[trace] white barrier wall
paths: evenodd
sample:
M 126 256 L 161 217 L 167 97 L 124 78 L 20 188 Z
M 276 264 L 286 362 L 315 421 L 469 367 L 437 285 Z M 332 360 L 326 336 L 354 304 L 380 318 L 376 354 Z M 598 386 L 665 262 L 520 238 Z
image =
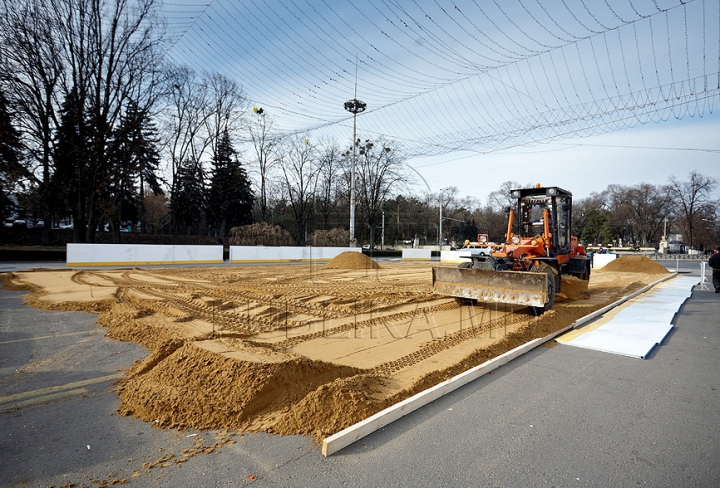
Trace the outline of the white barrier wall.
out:
M 115 244 L 67 244 L 67 256 L 66 261 L 68 266 L 129 265 L 172 264 L 210 264 L 223 262 L 223 246 L 185 245 L 137 245 Z
M 601 268 L 617 258 L 617 254 L 593 254 L 593 268 L 597 269 Z
M 457 250 L 455 251 L 441 251 L 441 255 L 440 258 L 441 262 L 447 262 L 456 263 L 469 262 L 469 259 L 466 259 L 470 256 L 471 252 L 470 250 Z
M 280 246 L 230 246 L 230 262 L 292 262 L 301 261 L 305 262 L 330 260 L 339 254 L 346 251 L 361 252 L 361 248 L 353 247 L 316 247 L 310 246 L 302 247 Z
M 402 249 L 402 260 L 431 260 L 431 255 L 432 251 L 429 249 Z

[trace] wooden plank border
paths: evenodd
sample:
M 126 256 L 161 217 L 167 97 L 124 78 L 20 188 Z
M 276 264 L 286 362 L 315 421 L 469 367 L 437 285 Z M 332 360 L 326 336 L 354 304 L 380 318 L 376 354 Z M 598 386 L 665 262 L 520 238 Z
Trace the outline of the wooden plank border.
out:
M 323 440 L 322 447 L 322 454 L 326 457 L 340 450 L 402 417 L 503 365 L 542 344 L 573 328 L 577 327 L 594 319 L 626 301 L 647 291 L 659 283 L 675 277 L 678 273 L 673 273 L 596 311 L 581 318 L 567 326 L 542 338 L 535 339 L 455 376 L 383 410 Z

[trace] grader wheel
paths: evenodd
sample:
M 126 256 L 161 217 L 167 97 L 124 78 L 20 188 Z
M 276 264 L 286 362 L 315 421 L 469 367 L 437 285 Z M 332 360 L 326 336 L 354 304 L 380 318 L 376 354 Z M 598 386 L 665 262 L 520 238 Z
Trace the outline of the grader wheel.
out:
M 558 281 L 559 272 L 553 267 L 545 263 L 541 263 L 531 268 L 530 272 L 545 273 L 547 277 L 547 292 L 548 300 L 542 307 L 530 306 L 529 308 L 531 313 L 536 316 L 542 315 L 546 311 L 550 310 L 553 306 L 556 292 L 556 284 Z

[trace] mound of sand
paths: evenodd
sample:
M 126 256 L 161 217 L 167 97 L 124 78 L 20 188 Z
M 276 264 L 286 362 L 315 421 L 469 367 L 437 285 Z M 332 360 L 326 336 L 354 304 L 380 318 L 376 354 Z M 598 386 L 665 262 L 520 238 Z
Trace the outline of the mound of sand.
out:
M 306 396 L 303 400 L 292 405 L 289 411 L 283 415 L 272 428 L 272 432 L 283 435 L 311 435 L 318 439 L 324 438 L 367 418 L 393 403 L 388 399 L 378 399 L 373 397 L 372 393 L 382 388 L 382 379 L 371 375 L 359 375 L 349 378 L 340 378 L 327 385 L 323 385 Z
M 161 428 L 176 428 L 215 429 L 225 427 L 258 431 L 267 430 L 286 412 L 316 390 L 341 378 L 358 375 L 359 369 L 300 358 L 294 358 L 268 363 L 242 361 L 215 354 L 189 343 L 172 341 L 135 366 L 126 379 L 120 382 L 120 414 L 136 416 Z M 325 407 L 314 411 L 305 411 L 303 421 L 309 431 L 322 430 L 327 421 Z M 333 405 L 333 410 L 342 411 L 342 405 Z
M 665 274 L 669 273 L 666 268 L 655 261 L 645 256 L 622 256 L 610 262 L 599 271 L 625 272 L 651 274 Z
M 658 263 L 635 256 L 618 260 L 592 276 L 590 283 L 564 276 L 561 301 L 541 317 L 532 316 L 523 308 L 486 305 L 460 306 L 454 299 L 431 294 L 431 263 L 391 263 L 370 274 L 366 270 L 380 267 L 360 252 L 345 252 L 323 267 L 287 266 L 129 270 L 43 271 L 0 274 L 5 288 L 27 290 L 26 303 L 37 308 L 53 310 L 82 310 L 94 312 L 110 337 L 144 345 L 152 352 L 119 382 L 120 414 L 138 417 L 160 428 L 231 429 L 240 431 L 311 435 L 321 439 L 404 399 L 528 341 L 549 334 L 655 280 Z
M 561 286 L 561 293 L 558 293 L 569 299 L 585 299 L 589 298 L 588 288 L 589 282 L 587 281 L 581 280 L 573 276 L 563 276 Z
M 359 252 L 347 251 L 338 255 L 326 264 L 325 267 L 335 269 L 348 269 L 352 270 L 363 269 L 379 269 L 381 268 L 379 264 L 367 256 Z

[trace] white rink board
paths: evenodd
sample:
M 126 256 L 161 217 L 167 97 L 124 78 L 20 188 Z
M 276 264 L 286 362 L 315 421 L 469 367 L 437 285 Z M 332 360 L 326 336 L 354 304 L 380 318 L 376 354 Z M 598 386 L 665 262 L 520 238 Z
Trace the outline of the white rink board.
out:
M 466 250 L 446 251 L 441 251 L 440 259 L 442 263 L 443 262 L 457 263 L 470 262 L 469 258 L 471 254 L 471 250 L 467 249 Z
M 175 255 L 176 250 L 174 246 L 156 246 L 145 245 L 141 246 L 134 246 L 135 250 L 135 262 L 152 262 L 154 263 L 159 262 L 163 263 L 168 262 L 173 262 L 176 260 Z M 184 261 L 190 261 L 194 260 L 190 256 L 190 252 L 180 254 L 186 256 Z
M 186 246 L 178 245 L 138 245 L 116 244 L 82 244 L 68 243 L 66 265 L 71 266 L 105 266 L 163 264 L 206 264 L 223 262 L 223 247 L 215 245 L 211 246 L 193 245 Z
M 303 262 L 322 261 L 329 260 L 346 251 L 355 252 L 362 252 L 361 248 L 353 247 L 320 247 L 306 246 L 302 247 L 296 246 L 230 246 L 230 262 Z
M 402 249 L 402 260 L 431 260 L 432 251 L 429 249 Z M 442 251 L 443 253 L 446 251 Z
M 603 267 L 609 263 L 617 258 L 617 254 L 593 254 L 592 261 L 592 267 L 595 269 L 599 269 Z

